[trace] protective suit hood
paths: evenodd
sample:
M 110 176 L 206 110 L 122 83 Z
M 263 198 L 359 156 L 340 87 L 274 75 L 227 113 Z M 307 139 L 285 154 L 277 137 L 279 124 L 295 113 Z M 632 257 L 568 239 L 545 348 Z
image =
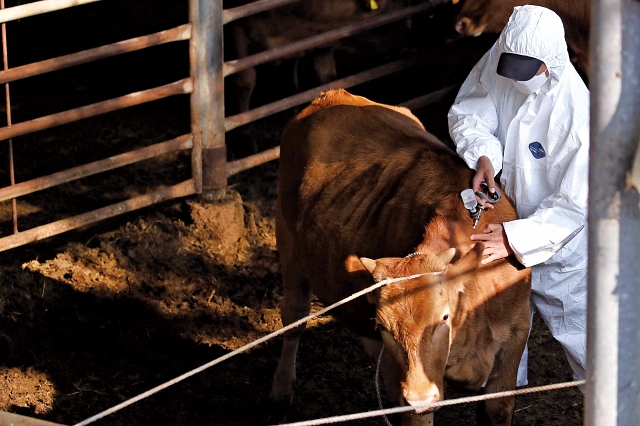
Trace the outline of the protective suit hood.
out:
M 569 60 L 563 25 L 559 16 L 551 10 L 541 7 L 529 5 L 516 7 L 507 24 L 497 42 L 498 51 L 528 56 L 541 60 L 546 64 L 552 82 L 548 90 L 552 90 L 560 79 Z

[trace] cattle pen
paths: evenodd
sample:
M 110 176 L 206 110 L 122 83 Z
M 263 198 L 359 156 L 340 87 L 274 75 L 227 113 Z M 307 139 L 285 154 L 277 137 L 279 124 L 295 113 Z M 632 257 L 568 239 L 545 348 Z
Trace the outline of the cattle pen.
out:
M 227 10 L 223 10 L 222 1 L 202 1 L 190 0 L 189 4 L 190 22 L 172 29 L 14 68 L 8 68 L 7 49 L 4 49 L 5 69 L 0 72 L 0 81 L 6 88 L 7 127 L 0 128 L 0 139 L 13 144 L 13 138 L 98 115 L 180 94 L 189 94 L 191 98 L 192 133 L 155 145 L 17 184 L 14 177 L 13 152 L 10 147 L 11 186 L 0 189 L 0 201 L 10 200 L 58 185 L 179 150 L 192 150 L 192 178 L 180 184 L 77 216 L 19 232 L 17 208 L 13 206 L 14 235 L 0 238 L 0 252 L 170 199 L 201 193 L 214 199 L 220 197 L 227 185 L 227 177 L 279 157 L 278 147 L 228 164 L 224 133 L 240 126 L 312 100 L 322 91 L 334 87 L 349 87 L 391 74 L 416 64 L 418 58 L 397 61 L 374 68 L 237 115 L 225 117 L 224 78 L 245 69 L 335 41 L 363 31 L 401 20 L 432 9 L 447 0 L 433 0 L 351 24 L 310 38 L 244 58 L 225 62 L 223 55 L 223 27 L 230 22 L 301 0 L 262 0 Z M 190 64 L 190 77 L 166 85 L 19 123 L 11 123 L 10 82 L 78 65 L 159 45 L 184 40 L 189 40 Z M 0 11 L 0 22 L 7 22 L 94 2 L 99 0 L 44 0 Z M 407 107 L 416 108 L 440 99 L 456 87 L 448 87 L 406 102 Z
M 1 252 L 169 200 L 199 194 L 205 199 L 214 200 L 222 197 L 232 176 L 278 158 L 280 148 L 276 147 L 229 162 L 225 134 L 237 128 L 312 100 L 320 92 L 331 88 L 356 86 L 412 67 L 424 60 L 424 55 L 389 62 L 235 115 L 225 116 L 225 78 L 245 69 L 283 58 L 422 13 L 431 13 L 446 0 L 432 0 L 376 16 L 317 36 L 243 58 L 225 61 L 223 53 L 223 26 L 237 20 L 303 0 L 263 0 L 224 10 L 221 0 L 189 0 L 189 22 L 170 29 L 13 68 L 8 67 L 5 23 L 63 9 L 97 2 L 101 0 L 44 0 L 4 9 L 4 0 L 0 17 L 3 27 L 4 71 L 0 71 L 0 82 L 5 83 L 7 126 L 0 129 L 0 137 L 8 142 L 11 185 L 0 189 L 1 201 L 12 201 L 13 235 L 0 238 Z M 637 0 L 595 0 L 594 23 L 592 90 L 595 99 L 592 114 L 592 162 L 600 168 L 591 172 L 590 252 L 599 254 L 591 262 L 589 320 L 589 376 L 585 409 L 585 425 L 623 425 L 640 423 L 640 415 L 636 409 L 640 395 L 636 327 L 640 324 L 634 307 L 637 303 L 640 272 L 637 263 L 640 236 L 637 192 L 640 163 L 635 135 L 640 134 L 639 92 L 640 8 Z M 165 141 L 37 178 L 17 183 L 14 176 L 13 148 L 14 138 L 91 117 L 178 95 L 190 95 L 191 131 Z M 9 83 L 114 56 L 174 42 L 189 43 L 189 76 L 168 84 L 17 123 L 12 123 Z M 189 152 L 192 176 L 182 182 L 62 220 L 20 231 L 16 198 L 118 168 L 176 152 Z M 404 106 L 416 109 L 445 98 L 457 89 L 457 83 L 404 102 Z M 0 424 L 55 424 L 0 411 Z M 180 381 L 227 359 L 222 356 L 197 371 L 180 376 Z M 613 143 L 619 143 L 619 157 L 612 159 L 609 150 Z M 142 399 L 135 397 L 121 407 Z M 532 388 L 521 393 L 549 389 Z M 298 424 L 327 424 L 309 421 Z M 330 422 L 351 420 L 345 417 Z M 264 341 L 256 340 L 252 347 Z

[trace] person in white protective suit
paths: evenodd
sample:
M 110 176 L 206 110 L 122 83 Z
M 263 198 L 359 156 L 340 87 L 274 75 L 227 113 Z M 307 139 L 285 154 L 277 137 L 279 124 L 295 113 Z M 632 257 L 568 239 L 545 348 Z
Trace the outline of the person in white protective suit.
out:
M 490 224 L 471 239 L 485 242 L 484 264 L 514 254 L 522 264 L 532 270 L 532 305 L 539 313 L 555 338 L 562 344 L 576 380 L 584 379 L 586 361 L 587 215 L 589 122 L 589 91 L 569 60 L 561 19 L 552 11 L 543 7 L 527 5 L 516 7 L 498 40 L 473 69 L 463 84 L 448 115 L 450 133 L 459 154 L 476 173 L 472 182 L 473 191 L 479 191 L 483 182 L 494 193 L 494 176 L 502 170 L 500 181 L 506 195 L 515 206 L 519 219 L 501 224 Z M 518 386 L 527 385 L 527 350 L 525 350 L 518 373 Z

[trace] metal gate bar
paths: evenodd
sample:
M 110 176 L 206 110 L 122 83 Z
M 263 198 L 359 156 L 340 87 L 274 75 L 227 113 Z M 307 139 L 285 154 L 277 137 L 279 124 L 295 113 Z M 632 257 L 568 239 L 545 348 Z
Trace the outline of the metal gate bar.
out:
M 460 84 L 456 84 L 444 88 L 412 99 L 399 104 L 399 106 L 402 106 L 412 110 L 423 107 L 429 104 L 437 102 L 441 100 L 454 91 L 456 91 L 460 88 Z
M 314 88 L 263 106 L 229 117 L 225 118 L 225 130 L 228 131 L 245 124 L 315 99 L 320 92 L 328 90 L 332 88 L 347 88 L 385 76 L 399 71 L 405 69 L 418 63 L 418 57 L 406 59 L 393 62 L 352 75 Z
M 245 5 L 223 10 L 223 25 L 233 21 L 259 13 L 293 3 L 298 2 L 303 0 L 258 0 Z
M 321 46 L 358 33 L 367 30 L 391 23 L 431 9 L 437 5 L 446 3 L 447 0 L 433 0 L 419 5 L 410 7 L 393 12 L 366 19 L 361 21 L 292 43 L 240 59 L 225 62 L 223 68 L 223 74 L 225 77 L 238 72 L 261 64 L 292 55 L 299 52 Z
M 190 149 L 193 147 L 193 134 L 187 134 L 172 140 L 152 145 L 136 150 L 117 155 L 80 166 L 69 169 L 46 176 L 37 178 L 14 185 L 0 189 L 0 202 L 26 195 L 55 186 L 114 169 L 160 156 L 175 151 Z
M 93 61 L 154 46 L 176 41 L 188 40 L 191 35 L 191 24 L 186 24 L 175 28 L 140 37 L 134 38 L 95 48 L 38 62 L 12 68 L 4 71 L 0 71 L 0 83 L 4 83 L 42 74 Z
M 10 127 L 4 127 L 0 128 L 0 140 L 3 140 L 68 123 L 102 114 L 137 105 L 179 94 L 187 94 L 193 92 L 193 80 L 189 77 L 166 85 L 134 93 L 59 113 L 54 114 L 15 124 Z
M 247 157 L 245 158 L 227 163 L 227 177 L 229 177 L 240 172 L 279 158 L 280 154 L 280 146 L 278 146 Z
M 118 203 L 69 218 L 58 221 L 34 228 L 9 236 L 0 239 L 0 251 L 11 249 L 26 244 L 47 238 L 90 224 L 109 218 L 156 204 L 170 199 L 179 198 L 195 194 L 195 189 L 192 178 L 181 183 Z
M 23 5 L 8 8 L 0 12 L 0 23 L 7 22 L 59 10 L 95 2 L 101 0 L 43 0 Z

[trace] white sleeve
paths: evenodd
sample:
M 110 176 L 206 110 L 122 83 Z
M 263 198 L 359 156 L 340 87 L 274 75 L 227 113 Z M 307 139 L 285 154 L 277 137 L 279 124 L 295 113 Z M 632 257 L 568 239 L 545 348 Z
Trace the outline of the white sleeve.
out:
M 502 169 L 502 146 L 499 140 L 494 136 L 498 126 L 498 120 L 496 106 L 487 86 L 493 83 L 484 70 L 489 60 L 489 51 L 472 70 L 462 86 L 448 114 L 448 123 L 450 135 L 455 144 L 458 155 L 463 158 L 469 167 L 475 170 L 477 169 L 477 160 L 482 156 L 486 156 L 490 159 L 496 174 Z
M 538 209 L 529 217 L 509 222 L 503 224 L 509 243 L 517 258 L 524 266 L 529 267 L 546 261 L 558 251 L 585 227 L 587 220 L 588 186 L 588 142 L 580 143 L 573 134 L 573 143 L 577 142 L 577 148 L 561 158 L 555 159 L 549 173 L 565 170 L 564 175 L 559 178 L 556 187 L 556 192 L 544 199 Z

